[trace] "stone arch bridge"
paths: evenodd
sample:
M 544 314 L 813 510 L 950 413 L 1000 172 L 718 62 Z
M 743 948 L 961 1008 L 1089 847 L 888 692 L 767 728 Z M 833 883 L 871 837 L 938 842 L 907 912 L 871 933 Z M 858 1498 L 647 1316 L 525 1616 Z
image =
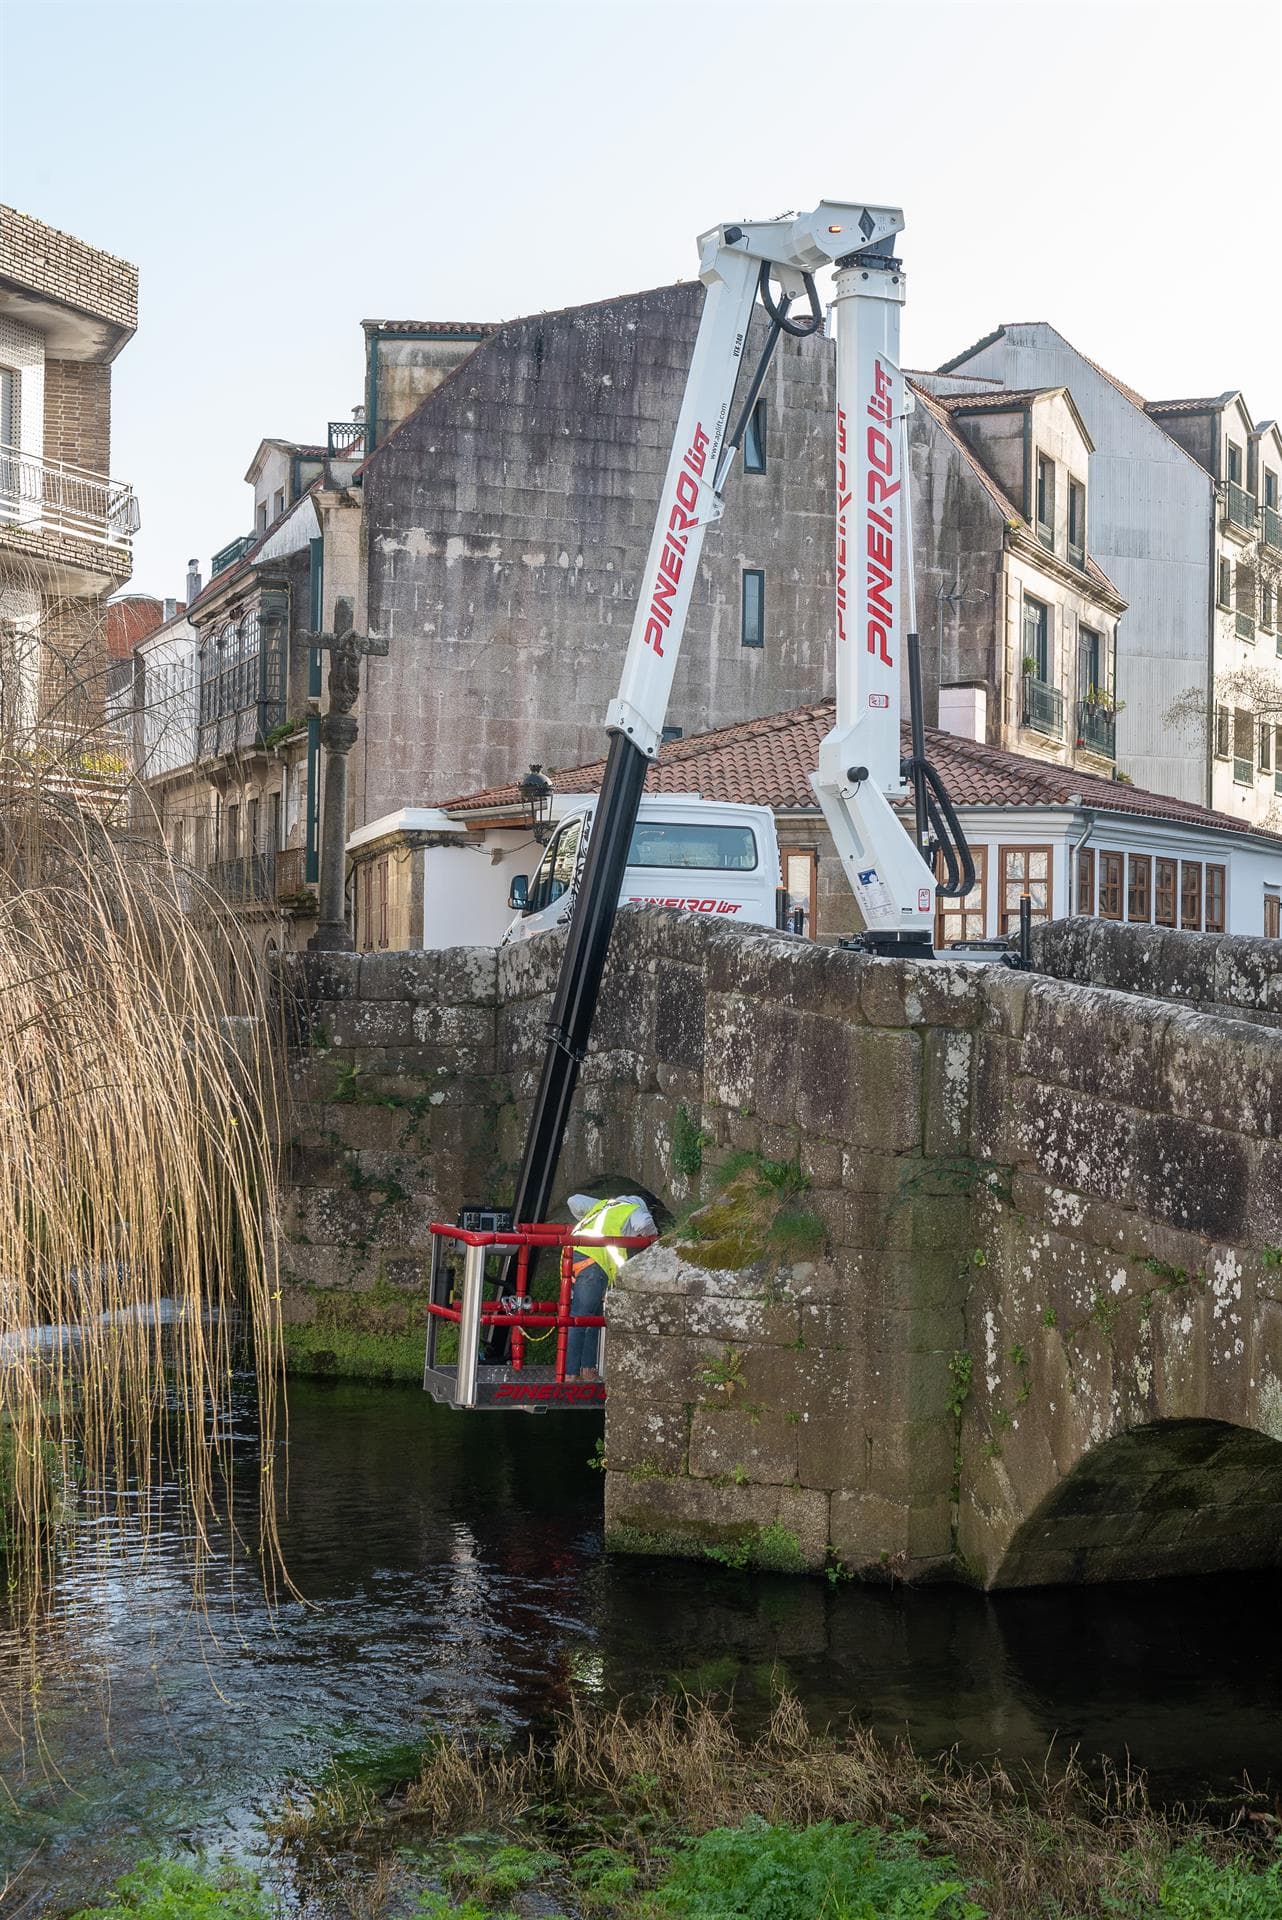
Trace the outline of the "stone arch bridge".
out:
M 562 1188 L 625 1180 L 653 1194 L 676 1225 L 664 1243 L 630 1263 L 610 1303 L 606 1518 L 613 1545 L 794 1568 L 1024 1585 L 1275 1565 L 1282 1560 L 1282 976 L 1276 943 L 1065 921 L 1038 932 L 1038 973 L 884 961 L 658 910 L 629 910 L 619 920 L 598 1024 L 562 1162 Z M 369 1313 L 408 1327 L 420 1319 L 427 1221 L 512 1186 L 561 945 L 550 939 L 516 949 L 292 958 L 282 974 L 293 1023 L 285 1260 L 287 1315 L 295 1323 Z

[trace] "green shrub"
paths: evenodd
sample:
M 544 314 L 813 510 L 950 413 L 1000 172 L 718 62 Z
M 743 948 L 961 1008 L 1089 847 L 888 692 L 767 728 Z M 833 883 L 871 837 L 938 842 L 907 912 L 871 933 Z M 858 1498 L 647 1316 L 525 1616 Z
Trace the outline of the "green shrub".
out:
M 1174 1916 L 1174 1920 L 1282 1920 L 1282 1857 L 1259 1872 L 1232 1863 L 1219 1866 L 1199 1850 L 1190 1847 L 1172 1856 L 1161 1883 L 1160 1906 L 1161 1914 Z
M 171 1860 L 143 1861 L 133 1871 L 116 1881 L 109 1894 L 107 1905 L 81 1909 L 72 1920 L 118 1920 L 118 1916 L 135 1916 L 135 1920 L 269 1920 L 274 1911 L 254 1877 L 227 1868 L 212 1876 L 205 1868 L 187 1866 Z
M 700 1920 L 983 1920 L 983 1910 L 970 1901 L 950 1862 L 922 1859 L 916 1834 L 887 1839 L 871 1830 L 825 1822 L 801 1829 L 748 1819 L 738 1828 L 718 1828 L 689 1843 L 659 1886 L 659 1911 Z

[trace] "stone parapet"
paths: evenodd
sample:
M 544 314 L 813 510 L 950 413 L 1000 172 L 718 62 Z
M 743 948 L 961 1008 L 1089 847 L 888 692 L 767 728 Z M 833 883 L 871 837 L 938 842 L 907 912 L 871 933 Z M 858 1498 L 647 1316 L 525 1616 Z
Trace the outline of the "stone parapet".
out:
M 1261 1024 L 1282 1025 L 1282 943 L 1258 936 L 1196 933 L 1082 917 L 1057 921 L 1033 929 L 1033 956 L 1036 969 L 1053 977 L 1178 1002 L 1202 1010 L 1258 1020 Z

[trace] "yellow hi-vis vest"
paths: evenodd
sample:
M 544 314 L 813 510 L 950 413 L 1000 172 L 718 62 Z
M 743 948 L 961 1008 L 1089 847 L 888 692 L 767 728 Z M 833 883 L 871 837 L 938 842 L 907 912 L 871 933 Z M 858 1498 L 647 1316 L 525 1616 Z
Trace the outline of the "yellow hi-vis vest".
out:
M 604 1235 L 625 1234 L 636 1204 L 632 1201 L 605 1200 L 589 1210 L 576 1224 L 579 1231 Z M 578 1245 L 573 1245 L 573 1270 L 576 1277 L 589 1264 L 596 1263 L 603 1268 L 611 1283 L 628 1257 L 628 1249 L 615 1246 L 595 1245 Z

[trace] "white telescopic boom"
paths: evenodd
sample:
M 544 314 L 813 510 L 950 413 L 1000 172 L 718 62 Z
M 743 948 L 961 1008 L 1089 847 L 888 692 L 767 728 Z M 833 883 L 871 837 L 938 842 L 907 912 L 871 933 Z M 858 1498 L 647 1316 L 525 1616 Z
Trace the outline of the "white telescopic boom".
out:
M 760 389 L 769 355 L 783 331 L 813 331 L 823 322 L 813 272 L 867 247 L 888 245 L 904 224 L 900 210 L 825 201 L 806 215 L 713 228 L 700 239 L 700 276 L 708 290 L 632 627 L 619 693 L 606 713 L 611 742 L 548 1027 L 548 1043 L 516 1188 L 515 1217 L 520 1222 L 545 1219 L 579 1068 L 589 1040 L 632 834 L 649 764 L 659 748 L 704 533 L 721 512 L 721 496 L 733 459 L 726 433 L 757 291 L 772 321 L 759 366 L 740 402 L 740 419 Z M 810 304 L 809 320 L 789 320 L 787 304 L 802 294 Z
M 728 467 L 721 456 L 762 268 L 768 264 L 783 295 L 795 297 L 805 289 L 804 277 L 865 245 L 888 245 L 904 223 L 900 210 L 825 201 L 809 213 L 766 222 L 716 227 L 700 237 L 700 275 L 707 292 L 652 539 L 643 575 L 619 693 L 607 711 L 607 729 L 632 741 L 649 758 L 658 752 L 706 526 L 720 517 Z
M 835 283 L 837 449 L 835 583 L 836 720 L 822 746 L 813 784 L 872 942 L 930 953 L 935 901 L 935 879 L 893 810 L 889 797 L 902 794 L 900 712 L 905 607 L 911 603 L 911 535 L 904 381 L 899 361 L 899 327 L 905 281 L 897 263 L 882 255 L 843 261 Z

